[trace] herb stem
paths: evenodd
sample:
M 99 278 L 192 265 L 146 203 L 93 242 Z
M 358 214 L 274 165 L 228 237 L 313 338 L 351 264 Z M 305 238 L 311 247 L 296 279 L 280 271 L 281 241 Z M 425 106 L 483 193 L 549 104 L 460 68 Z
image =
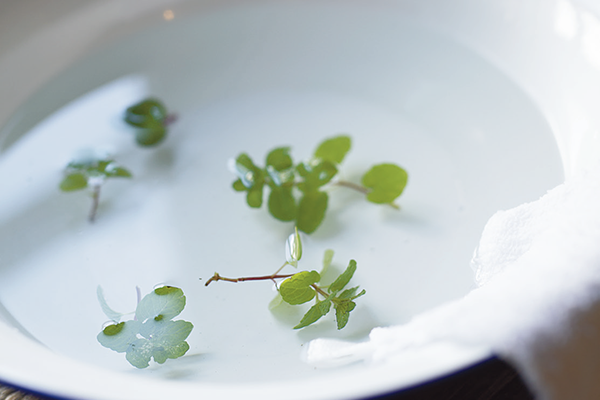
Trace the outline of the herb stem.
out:
M 352 182 L 341 180 L 336 181 L 332 184 L 334 185 L 349 188 L 359 192 L 365 195 L 369 194 L 372 191 L 367 188 L 361 185 L 356 184 Z M 384 203 L 395 209 L 399 210 L 400 206 L 392 202 L 388 203 Z
M 91 223 L 95 222 L 97 212 L 99 204 L 101 185 L 94 185 L 92 188 L 92 204 L 88 218 L 89 222 Z
M 208 286 L 211 282 L 215 281 L 225 281 L 235 283 L 247 281 L 251 281 L 272 280 L 278 279 L 289 278 L 295 274 L 288 274 L 278 275 L 277 273 L 269 275 L 259 276 L 246 277 L 232 278 L 223 277 L 216 273 L 205 283 L 205 286 Z

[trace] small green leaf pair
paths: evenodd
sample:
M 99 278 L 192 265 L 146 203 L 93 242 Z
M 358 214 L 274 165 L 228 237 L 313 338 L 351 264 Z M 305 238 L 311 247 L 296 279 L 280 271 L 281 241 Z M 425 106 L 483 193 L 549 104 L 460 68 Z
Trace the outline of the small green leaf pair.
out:
M 65 176 L 59 186 L 62 191 L 68 192 L 75 191 L 102 184 L 108 178 L 129 178 L 133 175 L 123 167 L 118 165 L 113 159 L 104 159 L 102 160 L 93 160 L 86 162 L 73 162 L 68 164 L 65 170 Z
M 107 179 L 112 178 L 129 178 L 133 175 L 127 169 L 119 165 L 111 158 L 96 159 L 92 157 L 82 161 L 70 162 L 65 169 L 65 175 L 59 185 L 60 189 L 65 192 L 71 192 L 81 190 L 88 188 L 91 190 L 92 200 L 92 206 L 88 218 L 91 223 L 95 220 L 96 215 L 99 204 L 100 189 Z
M 114 323 L 107 326 L 98 334 L 97 338 L 101 345 L 117 352 L 126 354 L 126 359 L 137 368 L 147 368 L 151 359 L 160 364 L 164 363 L 168 359 L 174 359 L 182 356 L 188 351 L 189 346 L 186 340 L 193 328 L 192 323 L 181 320 L 174 321 L 173 318 L 180 314 L 185 307 L 186 299 L 181 289 L 170 286 L 163 286 L 156 289 L 144 297 L 137 306 L 134 320 L 119 322 L 120 318 L 125 314 L 118 313 L 110 309 L 105 300 L 100 287 L 98 289 L 98 298 L 104 312 Z
M 154 146 L 165 140 L 168 125 L 173 121 L 174 117 L 170 115 L 162 102 L 154 98 L 148 98 L 127 108 L 124 117 L 124 121 L 130 125 L 136 127 L 135 140 L 139 145 L 145 147 Z
M 350 313 L 356 306 L 354 300 L 364 295 L 367 291 L 363 290 L 358 293 L 358 286 L 349 289 L 343 290 L 347 285 L 355 273 L 357 266 L 356 261 L 351 260 L 345 271 L 329 286 L 323 287 L 316 285 L 320 281 L 322 275 L 315 271 L 303 271 L 293 275 L 282 282 L 279 289 L 279 293 L 284 301 L 292 305 L 297 305 L 306 303 L 316 298 L 316 303 L 308 310 L 299 323 L 293 329 L 298 329 L 303 328 L 314 323 L 324 316 L 328 314 L 333 304 L 336 315 L 337 329 L 343 329 L 348 322 Z M 331 262 L 331 256 L 326 253 L 325 262 Z
M 306 233 L 312 233 L 320 226 L 325 216 L 329 201 L 329 194 L 324 190 L 327 185 L 334 184 L 355 189 L 365 194 L 368 201 L 380 204 L 389 204 L 397 208 L 393 201 L 401 195 L 407 183 L 408 176 L 405 170 L 393 164 L 384 164 L 376 165 L 363 176 L 362 181 L 363 186 L 348 182 L 334 180 L 339 171 L 339 166 L 352 146 L 350 136 L 340 135 L 326 140 L 319 144 L 311 159 L 294 165 L 289 147 L 278 147 L 268 153 L 265 162 L 265 168 L 258 167 L 246 153 L 240 154 L 233 164 L 234 173 L 239 178 L 232 184 L 235 191 L 246 192 L 246 203 L 253 208 L 262 208 L 265 187 L 269 187 L 268 204 L 269 213 L 275 218 L 284 222 L 295 221 L 297 228 Z

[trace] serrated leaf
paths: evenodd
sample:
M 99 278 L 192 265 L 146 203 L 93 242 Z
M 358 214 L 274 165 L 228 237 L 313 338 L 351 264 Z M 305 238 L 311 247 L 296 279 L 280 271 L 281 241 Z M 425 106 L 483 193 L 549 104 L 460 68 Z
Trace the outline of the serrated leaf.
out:
M 135 139 L 137 143 L 141 146 L 147 147 L 154 146 L 160 143 L 165 139 L 167 131 L 165 127 L 161 125 L 157 125 L 149 128 L 136 131 L 135 135 Z
M 79 190 L 86 188 L 88 185 L 87 177 L 83 173 L 74 172 L 76 173 L 71 173 L 64 177 L 60 184 L 60 190 L 67 192 Z
M 350 260 L 349 264 L 345 271 L 329 286 L 329 292 L 334 293 L 339 291 L 343 289 L 348 283 L 351 279 L 355 272 L 357 267 L 357 264 L 355 260 Z
M 348 299 L 353 300 L 366 294 L 366 290 L 363 289 L 359 294 L 355 294 L 359 288 L 359 286 L 357 286 L 350 289 L 345 290 L 340 294 L 336 296 L 336 299 L 344 300 Z
M 362 185 L 371 190 L 367 195 L 367 200 L 374 203 L 383 204 L 392 203 L 395 199 L 401 195 L 405 188 L 408 180 L 408 173 L 402 168 L 393 164 L 384 163 L 374 166 L 366 173 L 362 176 Z
M 297 219 L 296 224 L 299 230 L 309 234 L 315 231 L 323 221 L 328 204 L 328 197 L 327 193 L 321 191 L 315 192 L 305 193 L 299 202 Z
M 279 291 L 284 301 L 292 305 L 296 305 L 305 303 L 311 300 L 315 297 L 316 293 L 314 289 L 311 285 L 319 281 L 320 277 L 317 271 L 303 271 L 293 275 L 292 277 L 288 278 L 281 283 Z
M 290 149 L 289 147 L 282 147 L 271 150 L 268 154 L 266 158 L 266 165 L 271 166 L 277 171 L 282 171 L 288 169 L 292 167 L 293 163 L 292 159 L 289 153 Z
M 275 187 L 272 188 L 268 198 L 268 208 L 271 215 L 277 219 L 283 221 L 292 221 L 296 219 L 297 213 L 297 209 L 296 200 L 293 195 L 291 187 Z
M 138 320 L 143 322 L 148 319 L 153 319 L 161 314 L 166 319 L 171 319 L 176 316 L 179 315 L 184 308 L 186 303 L 186 299 L 181 289 L 172 287 L 168 287 L 173 289 L 168 292 L 170 293 L 162 294 L 157 293 L 158 288 L 144 297 L 139 303 L 136 309 L 136 316 Z
M 348 322 L 350 312 L 355 308 L 356 304 L 351 300 L 347 300 L 342 302 L 336 303 L 334 306 L 336 311 L 336 315 L 337 329 L 339 330 L 344 328 Z
M 331 306 L 331 302 L 328 298 L 326 300 L 318 302 L 310 308 L 307 312 L 302 318 L 298 325 L 297 325 L 292 329 L 300 329 L 305 327 L 314 323 L 329 312 Z
M 315 157 L 320 159 L 325 160 L 332 162 L 336 164 L 340 164 L 343 160 L 351 147 L 351 140 L 349 136 L 343 135 L 331 138 L 324 141 L 319 145 L 314 154 Z

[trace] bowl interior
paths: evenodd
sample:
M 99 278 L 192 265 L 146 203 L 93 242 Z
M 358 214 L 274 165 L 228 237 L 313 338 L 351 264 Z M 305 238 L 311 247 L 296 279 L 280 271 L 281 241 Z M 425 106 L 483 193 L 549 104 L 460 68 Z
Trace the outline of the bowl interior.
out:
M 462 296 L 474 287 L 469 262 L 484 224 L 494 212 L 536 199 L 587 163 L 596 121 L 587 102 L 595 95 L 563 84 L 577 78 L 569 75 L 556 82 L 560 65 L 546 64 L 570 51 L 577 56 L 570 65 L 584 78 L 599 80 L 588 56 L 566 43 L 555 26 L 558 6 L 530 7 L 461 1 L 451 7 L 437 1 L 257 2 L 184 2 L 168 5 L 176 18 L 158 23 L 144 13 L 139 31 L 111 40 L 79 57 L 38 88 L 3 124 L 0 165 L 0 254 L 1 302 L 8 326 L 16 326 L 32 348 L 26 359 L 44 358 L 36 341 L 58 355 L 60 369 L 80 372 L 99 367 L 108 377 L 103 390 L 75 384 L 78 395 L 99 399 L 122 379 L 138 389 L 150 378 L 171 390 L 216 392 L 219 397 L 233 394 L 234 387 L 292 385 L 308 381 L 321 388 L 323 376 L 346 378 L 355 373 L 354 393 L 375 394 L 386 388 L 415 383 L 474 360 L 481 351 L 445 352 L 434 346 L 406 358 L 421 367 L 401 366 L 406 379 L 384 370 L 383 378 L 368 382 L 369 366 L 359 364 L 332 371 L 316 370 L 300 361 L 301 346 L 313 338 L 327 337 L 363 341 L 373 327 L 404 323 L 423 311 Z M 359 262 L 354 282 L 367 290 L 345 329 L 337 332 L 333 317 L 300 331 L 291 330 L 305 309 L 267 309 L 274 292 L 271 282 L 203 285 L 215 271 L 230 276 L 271 274 L 285 260 L 284 243 L 294 224 L 271 220 L 265 210 L 249 210 L 242 196 L 231 189 L 234 177 L 227 168 L 228 160 L 246 151 L 258 164 L 272 147 L 290 146 L 295 159 L 307 159 L 321 140 L 342 133 L 352 136 L 353 146 L 342 166 L 343 177 L 356 182 L 373 163 L 394 162 L 409 172 L 409 184 L 399 201 L 401 211 L 365 203 L 359 194 L 333 189 L 328 213 L 320 229 L 306 238 L 302 269 L 319 269 L 323 252 L 330 247 L 336 252 L 333 270 L 341 271 L 351 258 Z M 195 323 L 187 356 L 137 372 L 122 356 L 100 346 L 95 339 L 106 319 L 95 296 L 99 284 L 113 308 L 126 312 L 135 309 L 135 287 L 147 293 L 158 283 L 182 287 L 188 299 L 182 318 Z M 106 149 L 135 174 L 132 180 L 106 183 L 95 224 L 86 222 L 90 199 L 82 193 L 62 194 L 57 187 L 64 167 L 80 148 Z M 163 145 L 153 149 L 139 149 L 121 118 L 124 108 L 151 94 L 161 99 L 180 116 Z M 37 389 L 40 380 L 23 378 L 18 370 L 8 377 Z M 328 398 L 344 398 L 347 388 L 320 392 Z M 146 385 L 145 396 L 156 396 L 163 390 Z M 576 125 L 574 116 L 580 116 L 588 125 Z M 303 384 L 300 394 L 315 389 Z M 28 79 L 26 71 L 12 80 Z

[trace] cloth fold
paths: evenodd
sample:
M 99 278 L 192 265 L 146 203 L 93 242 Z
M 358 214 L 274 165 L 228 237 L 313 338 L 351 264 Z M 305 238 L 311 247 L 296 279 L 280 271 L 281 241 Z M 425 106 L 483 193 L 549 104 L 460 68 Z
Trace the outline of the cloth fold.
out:
M 472 261 L 478 287 L 461 299 L 443 305 L 413 318 L 409 323 L 399 326 L 376 328 L 369 334 L 369 341 L 357 344 L 319 339 L 310 342 L 305 355 L 307 362 L 316 366 L 335 365 L 358 360 L 379 363 L 392 362 L 409 349 L 441 341 L 452 341 L 464 345 L 487 346 L 517 368 L 538 398 L 555 400 L 568 399 L 600 399 L 600 164 L 556 187 L 536 201 L 494 214 L 486 225 Z

